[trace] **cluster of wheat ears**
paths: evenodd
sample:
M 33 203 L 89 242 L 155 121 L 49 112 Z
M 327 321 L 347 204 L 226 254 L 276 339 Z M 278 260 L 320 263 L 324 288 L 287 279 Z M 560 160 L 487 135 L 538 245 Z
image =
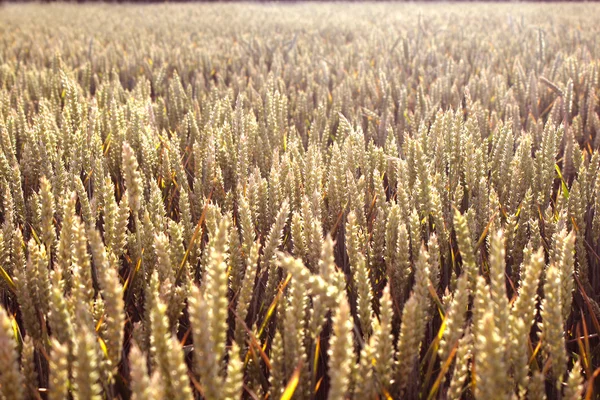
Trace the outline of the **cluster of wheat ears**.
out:
M 35 5 L 0 7 L 0 399 L 375 399 L 592 399 L 600 358 L 600 228 L 599 7 L 591 5 L 554 6 L 281 5 L 42 6 Z

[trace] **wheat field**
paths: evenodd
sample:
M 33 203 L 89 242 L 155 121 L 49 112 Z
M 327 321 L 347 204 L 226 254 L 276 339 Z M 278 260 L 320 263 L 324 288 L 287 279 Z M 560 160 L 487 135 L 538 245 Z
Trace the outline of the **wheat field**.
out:
M 590 399 L 599 397 L 600 335 L 600 79 L 599 4 L 272 4 L 232 3 L 144 5 L 0 4 L 0 399 L 288 399 Z

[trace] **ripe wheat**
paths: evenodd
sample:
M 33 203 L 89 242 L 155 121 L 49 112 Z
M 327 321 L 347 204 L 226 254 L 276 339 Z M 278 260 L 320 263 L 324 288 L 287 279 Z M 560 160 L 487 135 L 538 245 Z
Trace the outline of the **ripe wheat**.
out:
M 357 399 L 388 398 L 575 399 L 594 396 L 600 328 L 600 110 L 597 94 L 600 89 L 598 5 L 396 5 L 392 4 L 196 5 L 31 5 L 0 5 L 0 399 L 250 399 Z

